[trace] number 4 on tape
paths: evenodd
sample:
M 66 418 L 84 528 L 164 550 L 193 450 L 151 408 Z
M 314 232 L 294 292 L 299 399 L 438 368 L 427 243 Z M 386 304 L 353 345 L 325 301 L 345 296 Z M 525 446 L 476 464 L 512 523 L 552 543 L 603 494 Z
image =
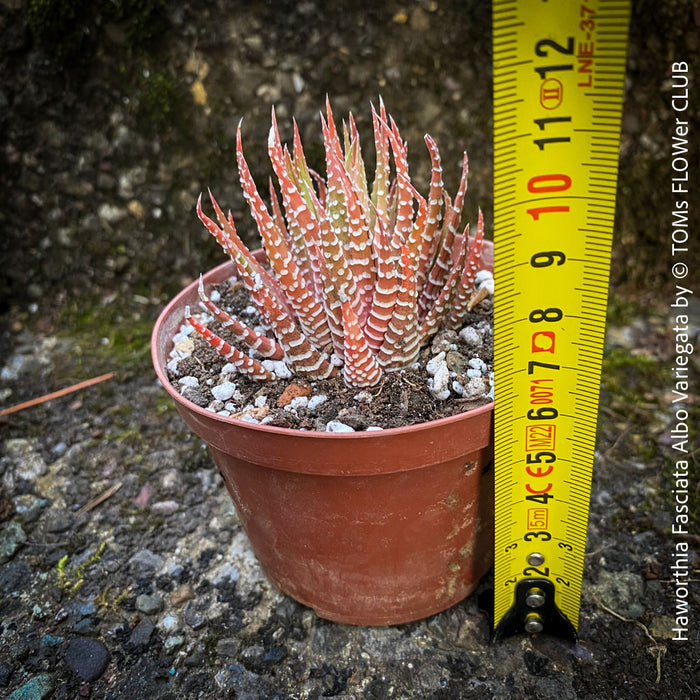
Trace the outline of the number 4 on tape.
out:
M 596 429 L 617 176 L 619 142 L 630 0 L 493 0 L 494 103 L 494 232 L 496 292 L 495 317 L 495 535 L 494 638 L 520 632 L 547 632 L 575 640 L 578 622 Z

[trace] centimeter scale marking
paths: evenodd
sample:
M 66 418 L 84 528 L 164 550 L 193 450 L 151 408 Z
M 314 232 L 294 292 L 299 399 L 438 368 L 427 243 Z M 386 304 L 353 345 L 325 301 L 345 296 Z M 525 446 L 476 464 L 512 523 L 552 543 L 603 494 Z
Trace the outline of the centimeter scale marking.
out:
M 495 311 L 495 488 L 496 492 L 494 622 L 495 638 L 522 631 L 544 631 L 575 639 L 578 622 L 596 429 L 617 176 L 619 142 L 630 0 L 493 0 L 494 105 L 494 224 L 496 296 Z

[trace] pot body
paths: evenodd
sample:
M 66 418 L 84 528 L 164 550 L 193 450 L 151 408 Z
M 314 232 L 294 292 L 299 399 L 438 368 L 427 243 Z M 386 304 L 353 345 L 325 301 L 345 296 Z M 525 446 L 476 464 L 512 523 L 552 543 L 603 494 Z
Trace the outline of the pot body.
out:
M 185 305 L 197 304 L 197 281 L 173 299 L 157 320 L 152 339 L 152 355 L 157 374 L 188 426 L 206 442 L 230 494 L 255 553 L 267 577 L 280 590 L 315 610 L 319 616 L 343 623 L 370 625 L 400 624 L 442 611 L 469 595 L 492 562 L 493 486 L 491 469 L 493 404 L 437 421 L 384 431 L 338 434 L 299 431 L 252 424 L 210 412 L 184 399 L 169 382 L 165 370 L 173 336 L 183 321 Z M 225 263 L 204 276 L 205 285 L 215 284 L 233 275 L 232 263 Z

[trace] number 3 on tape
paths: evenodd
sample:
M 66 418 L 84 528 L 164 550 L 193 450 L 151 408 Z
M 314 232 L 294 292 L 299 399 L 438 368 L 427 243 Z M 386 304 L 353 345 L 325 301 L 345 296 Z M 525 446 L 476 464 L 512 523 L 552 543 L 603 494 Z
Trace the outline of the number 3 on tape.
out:
M 493 0 L 494 103 L 494 225 L 496 296 L 495 311 L 495 536 L 494 627 L 496 638 L 519 632 L 548 632 L 575 640 L 578 623 L 597 417 L 616 186 L 630 0 Z

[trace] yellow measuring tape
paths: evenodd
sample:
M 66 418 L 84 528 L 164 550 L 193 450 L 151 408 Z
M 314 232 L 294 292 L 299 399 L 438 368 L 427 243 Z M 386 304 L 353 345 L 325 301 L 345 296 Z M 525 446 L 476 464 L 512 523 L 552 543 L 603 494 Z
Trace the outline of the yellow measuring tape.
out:
M 495 638 L 518 632 L 548 632 L 575 639 L 578 622 L 596 430 L 617 177 L 619 144 L 630 0 L 493 0 L 494 103 L 494 224 L 496 297 L 495 302 L 495 487 L 496 491 L 494 620 Z

